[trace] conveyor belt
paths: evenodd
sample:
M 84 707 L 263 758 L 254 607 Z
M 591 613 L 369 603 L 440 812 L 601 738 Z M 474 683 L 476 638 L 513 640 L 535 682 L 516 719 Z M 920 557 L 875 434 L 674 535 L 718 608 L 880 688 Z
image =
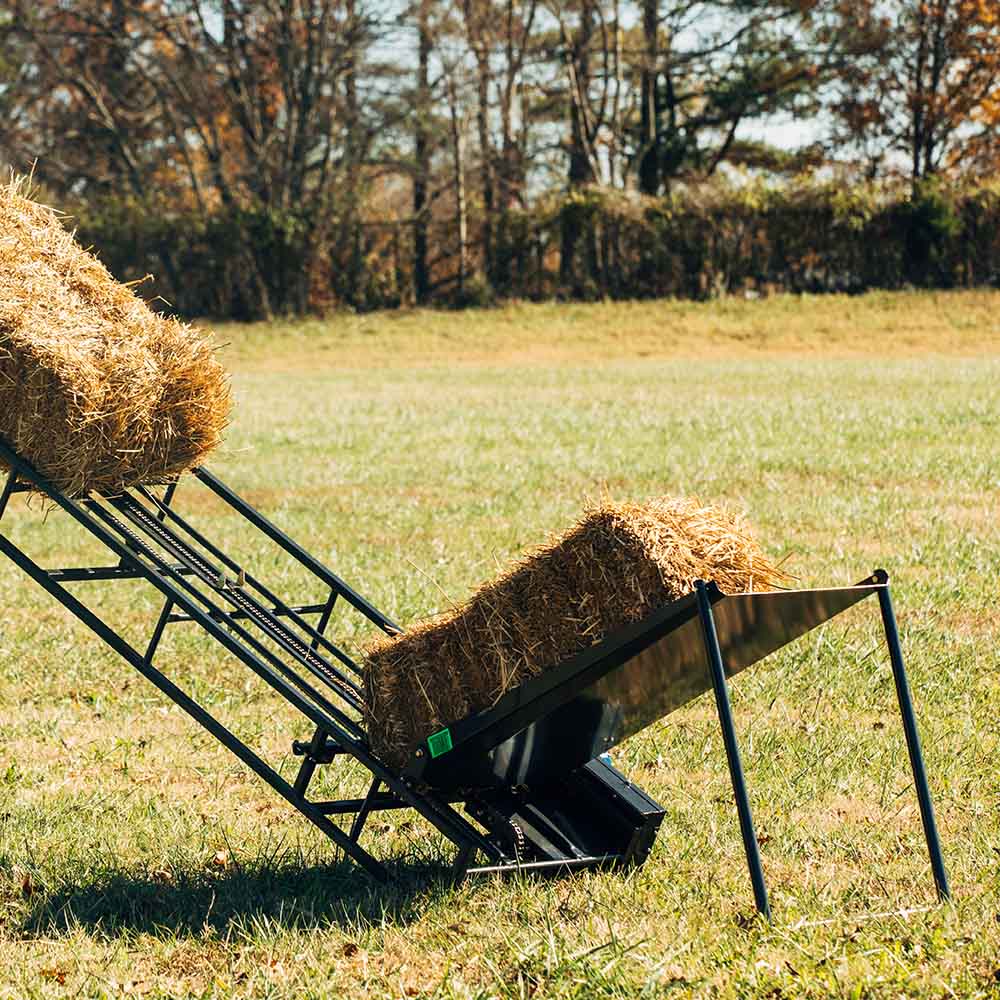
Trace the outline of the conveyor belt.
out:
M 266 586 L 174 509 L 174 487 L 161 496 L 141 487 L 120 495 L 92 494 L 81 499 L 63 493 L 0 439 L 0 461 L 10 472 L 0 483 L 0 518 L 12 495 L 30 488 L 43 495 L 104 546 L 116 562 L 96 566 L 53 569 L 42 565 L 0 531 L 0 556 L 7 557 L 121 657 L 191 717 L 372 875 L 385 880 L 387 871 L 358 841 L 369 812 L 382 804 L 376 799 L 358 809 L 349 834 L 330 820 L 330 815 L 345 813 L 340 801 L 315 805 L 308 791 L 316 766 L 348 756 L 372 774 L 374 795 L 383 788 L 395 803 L 413 808 L 459 849 L 456 871 L 462 873 L 476 854 L 491 864 L 504 864 L 504 852 L 456 810 L 450 799 L 416 787 L 371 754 L 361 718 L 360 666 L 326 633 L 334 608 L 343 597 L 347 619 L 354 626 L 370 624 L 390 634 L 399 631 L 395 624 L 349 585 L 216 478 L 199 469 L 194 476 L 264 538 L 305 570 L 328 591 L 320 601 L 292 602 Z M 157 648 L 167 626 L 175 622 L 196 622 L 222 650 L 260 678 L 315 728 L 309 743 L 292 740 L 292 747 L 303 746 L 305 757 L 293 784 L 261 754 L 172 679 L 169 672 L 180 661 L 154 665 Z M 65 586 L 100 581 L 132 581 L 150 586 L 163 602 L 148 642 L 140 648 Z

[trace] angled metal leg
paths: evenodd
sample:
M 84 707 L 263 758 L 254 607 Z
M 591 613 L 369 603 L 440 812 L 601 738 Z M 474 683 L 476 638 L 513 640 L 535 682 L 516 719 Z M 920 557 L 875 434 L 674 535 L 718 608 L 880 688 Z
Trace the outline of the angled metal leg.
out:
M 349 832 L 349 837 L 355 844 L 359 840 L 361 833 L 374 805 L 382 783 L 380 778 L 375 777 L 372 782 L 359 810 L 354 819 Z
M 743 841 L 757 909 L 770 921 L 770 910 L 764 876 L 732 714 L 724 668 L 714 618 L 706 584 L 699 580 L 695 584 L 706 652 L 736 801 Z
M 902 719 L 913 778 L 917 794 L 923 828 L 938 896 L 942 900 L 950 899 L 950 889 L 944 865 L 935 818 L 910 691 L 904 664 L 888 583 L 878 591 L 880 606 Z
M 316 755 L 320 752 L 326 743 L 327 733 L 321 727 L 317 727 L 312 738 L 309 749 L 305 755 L 294 783 L 296 793 L 304 797 L 317 765 Z M 335 606 L 338 595 L 336 591 L 331 589 L 329 597 L 324 607 L 316 629 L 318 635 L 324 634 Z M 310 648 L 318 651 L 320 638 L 316 637 L 310 644 Z
M 310 647 L 318 651 L 320 643 L 318 636 L 324 635 L 327 628 L 339 595 L 335 590 L 331 589 L 328 599 L 322 610 L 320 618 L 316 626 L 317 637 L 313 638 Z
M 160 642 L 161 641 L 173 607 L 173 603 L 171 599 L 167 598 L 165 602 L 145 654 L 145 661 L 151 664 Z
M 463 846 L 459 848 L 452 866 L 452 878 L 457 882 L 463 880 L 468 872 L 471 863 L 474 859 L 476 851 L 474 847 L 468 846 Z
M 8 475 L 3 489 L 0 493 L 0 518 L 2 518 L 6 510 L 7 506 L 17 484 L 17 471 L 11 470 Z
M 322 750 L 327 738 L 327 732 L 321 727 L 317 727 L 305 753 L 293 786 L 296 794 L 304 798 L 309 785 L 315 772 L 317 764 L 316 755 Z

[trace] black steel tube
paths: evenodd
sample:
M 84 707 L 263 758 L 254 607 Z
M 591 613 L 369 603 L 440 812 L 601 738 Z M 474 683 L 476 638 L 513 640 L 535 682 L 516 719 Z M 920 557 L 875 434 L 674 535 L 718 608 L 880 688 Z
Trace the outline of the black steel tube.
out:
M 314 628 L 300 616 L 298 608 L 289 605 L 252 575 L 243 569 L 247 583 L 299 626 L 311 640 L 310 644 L 315 651 L 321 645 L 331 653 L 345 666 L 358 676 L 364 675 L 362 669 L 342 650 L 334 643 L 322 634 L 326 626 Z M 144 488 L 139 487 L 141 494 L 155 505 L 164 518 L 169 518 L 193 539 L 235 572 L 240 572 L 242 568 L 177 512 L 166 507 Z M 347 685 L 352 683 L 348 678 L 338 673 Z
M 357 740 L 362 733 L 361 727 L 345 713 L 332 703 L 240 624 L 227 618 L 227 625 L 247 646 L 239 646 L 225 630 L 221 629 L 212 612 L 224 617 L 225 612 L 181 576 L 177 576 L 174 582 L 208 607 L 209 611 L 200 609 L 191 601 L 184 601 L 175 589 L 169 595 L 212 635 L 227 637 L 222 643 L 295 705 L 307 704 L 289 683 L 293 684 L 306 693 L 316 707 L 328 713 L 327 720 L 337 719 L 340 728 L 352 733 L 352 739 Z M 140 552 L 167 576 L 173 576 L 169 566 L 136 535 L 129 543 L 140 548 Z M 112 513 L 94 501 L 88 501 L 88 509 L 116 531 L 126 531 L 125 526 L 119 523 Z M 323 716 L 318 716 L 309 712 L 304 712 L 318 725 L 325 725 Z M 253 649 L 270 667 L 249 652 Z M 315 668 L 304 662 L 304 665 L 316 676 Z M 299 701 L 293 700 L 289 693 L 293 692 Z M 337 692 L 342 699 L 345 694 Z M 266 671 L 261 673 L 260 666 Z
M 733 719 L 726 677 L 707 585 L 699 579 L 695 586 L 705 648 L 715 696 L 738 813 L 743 842 L 751 878 L 756 906 L 759 912 L 770 921 L 770 910 L 766 886 L 745 778 Z
M 45 571 L 0 533 L 0 550 L 138 671 L 231 751 L 245 764 L 319 828 L 351 857 L 377 879 L 384 882 L 388 877 L 384 867 L 355 843 L 338 827 L 309 803 L 296 795 L 292 787 L 272 768 L 242 741 L 154 667 L 136 650 L 102 620 L 64 588 L 50 579 Z
M 943 859 L 910 690 L 903 659 L 888 583 L 878 590 L 880 607 L 895 683 L 896 692 L 901 714 L 912 773 L 917 794 L 923 828 L 938 896 L 943 900 L 950 899 L 950 889 Z
M 358 594 L 342 579 L 322 564 L 212 474 L 203 468 L 192 469 L 194 475 L 218 496 L 240 513 L 256 527 L 291 555 L 317 577 L 336 590 L 353 606 L 386 632 L 393 633 L 401 631 L 400 627 Z
M 313 640 L 313 648 L 316 648 L 320 639 L 325 638 L 325 633 L 330 621 L 337 601 L 339 596 L 335 590 L 331 589 L 328 599 L 323 609 L 316 626 L 316 631 L 319 635 L 319 638 Z
M 49 571 L 50 578 L 58 582 L 89 582 L 121 580 L 143 579 L 142 575 L 124 564 L 112 567 L 94 567 L 53 569 Z M 193 571 L 183 566 L 176 565 L 171 568 L 180 575 L 191 575 Z
M 335 815 L 356 814 L 364 805 L 366 798 L 354 798 L 350 799 L 323 801 L 315 801 L 311 804 L 326 815 Z M 412 808 L 410 804 L 398 798 L 392 793 L 382 792 L 374 800 L 371 807 L 372 811 Z
M 373 809 L 374 804 L 377 799 L 382 780 L 375 776 L 353 821 L 348 834 L 351 840 L 357 843 L 366 822 Z
M 466 876 L 468 872 L 470 863 L 475 853 L 474 849 L 467 847 L 462 847 L 457 852 L 452 865 L 452 876 L 454 880 L 459 881 L 463 880 Z
M 9 473 L 5 484 L 2 493 L 0 493 L 0 518 L 3 517 L 11 496 L 14 492 L 17 481 L 17 475 L 16 471 L 12 469 Z
M 351 798 L 351 799 L 316 801 L 312 802 L 313 806 L 328 815 L 355 814 L 361 808 L 365 800 L 364 798 Z M 389 810 L 413 808 L 412 804 L 399 798 L 394 792 L 380 792 L 375 798 L 372 804 L 372 812 L 379 812 Z M 447 802 L 452 803 L 458 803 L 464 801 L 462 793 L 457 792 L 447 796 Z
M 296 776 L 294 783 L 294 791 L 300 796 L 305 798 L 309 784 L 314 774 L 316 767 L 316 762 L 311 758 L 306 757 L 302 762 Z
M 302 796 L 305 797 L 317 765 L 318 755 L 327 740 L 327 734 L 321 727 L 317 727 L 304 752 L 304 758 L 297 774 L 294 784 L 295 791 Z M 293 741 L 293 753 L 297 753 L 300 745 L 298 741 Z
M 147 663 L 151 663 L 154 657 L 167 625 L 171 619 L 171 610 L 173 603 L 171 599 L 167 598 L 164 603 L 152 636 L 148 645 L 144 659 Z
M 179 483 L 176 480 L 169 484 L 165 492 L 163 499 L 158 505 L 162 507 L 159 518 L 162 522 L 165 517 L 165 511 L 169 511 Z

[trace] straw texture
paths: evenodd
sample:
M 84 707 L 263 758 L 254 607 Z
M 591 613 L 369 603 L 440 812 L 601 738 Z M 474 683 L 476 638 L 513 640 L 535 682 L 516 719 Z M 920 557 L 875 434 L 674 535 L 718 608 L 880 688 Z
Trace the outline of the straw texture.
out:
M 621 627 L 690 592 L 696 579 L 713 580 L 727 593 L 769 590 L 789 579 L 767 559 L 743 518 L 693 499 L 661 497 L 642 504 L 606 503 L 591 507 L 571 531 L 532 552 L 499 579 L 480 588 L 464 605 L 417 625 L 401 636 L 381 639 L 366 650 L 366 722 L 372 749 L 389 764 L 401 768 L 428 735 L 470 713 L 491 707 L 500 696 L 528 678 L 552 668 Z
M 164 482 L 201 461 L 220 441 L 230 410 L 229 381 L 206 337 L 186 325 L 155 313 L 127 287 L 115 281 L 98 259 L 77 245 L 55 212 L 26 198 L 22 180 L 0 187 L 0 436 L 66 493 L 76 496 L 99 490 L 112 492 L 140 483 Z

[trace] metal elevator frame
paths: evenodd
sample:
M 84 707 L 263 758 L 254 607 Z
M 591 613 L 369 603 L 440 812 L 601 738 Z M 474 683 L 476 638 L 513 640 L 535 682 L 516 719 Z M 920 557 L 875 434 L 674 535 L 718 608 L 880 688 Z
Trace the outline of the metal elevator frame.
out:
M 570 828 L 583 831 L 578 842 L 525 860 L 520 826 L 533 822 L 537 845 L 559 843 L 565 832 L 550 823 L 544 808 L 562 792 L 545 792 L 541 799 L 506 791 L 481 795 L 468 789 L 434 787 L 418 778 L 429 761 L 420 749 L 410 767 L 398 772 L 381 762 L 368 745 L 363 720 L 362 668 L 326 634 L 335 607 L 341 600 L 387 635 L 400 632 L 397 625 L 211 473 L 197 468 L 189 476 L 302 566 L 325 589 L 325 600 L 291 606 L 217 546 L 174 508 L 175 482 L 161 496 L 144 486 L 111 496 L 93 494 L 79 500 L 65 495 L 0 439 L 0 461 L 10 470 L 0 494 L 0 520 L 14 493 L 34 492 L 54 504 L 118 558 L 114 566 L 44 569 L 0 531 L 0 551 L 298 810 L 349 857 L 380 882 L 388 878 L 386 867 L 358 843 L 370 815 L 381 810 L 412 808 L 456 846 L 455 875 L 515 870 L 544 872 L 613 865 L 640 865 L 649 853 L 664 810 L 612 768 L 594 758 L 563 780 L 595 815 L 594 831 L 578 816 L 571 816 Z M 183 622 L 195 623 L 298 710 L 314 728 L 312 739 L 293 742 L 293 752 L 304 758 L 292 783 L 153 664 L 167 626 Z M 712 608 L 727 599 L 713 584 L 698 581 L 694 593 L 566 664 L 567 679 L 560 692 L 536 678 L 522 686 L 538 693 L 535 718 L 566 702 L 640 649 L 669 638 L 671 631 L 695 619 L 700 623 L 704 655 L 720 721 L 756 906 L 766 917 L 771 913 L 728 694 L 727 669 Z M 948 898 L 949 890 L 886 574 L 881 570 L 860 584 L 850 603 L 877 592 L 923 827 L 938 897 Z M 144 651 L 140 651 L 66 588 L 67 583 L 141 579 L 158 591 L 164 600 Z M 359 762 L 372 776 L 365 796 L 321 802 L 307 797 L 316 768 L 346 755 Z M 511 735 L 531 700 L 517 691 L 513 701 L 458 722 L 456 735 L 465 727 L 468 746 L 489 731 Z M 621 835 L 605 843 L 601 823 L 617 827 Z M 348 832 L 332 821 L 331 816 L 353 816 Z M 483 831 L 454 808 L 462 803 Z M 557 814 L 573 810 L 563 800 Z

